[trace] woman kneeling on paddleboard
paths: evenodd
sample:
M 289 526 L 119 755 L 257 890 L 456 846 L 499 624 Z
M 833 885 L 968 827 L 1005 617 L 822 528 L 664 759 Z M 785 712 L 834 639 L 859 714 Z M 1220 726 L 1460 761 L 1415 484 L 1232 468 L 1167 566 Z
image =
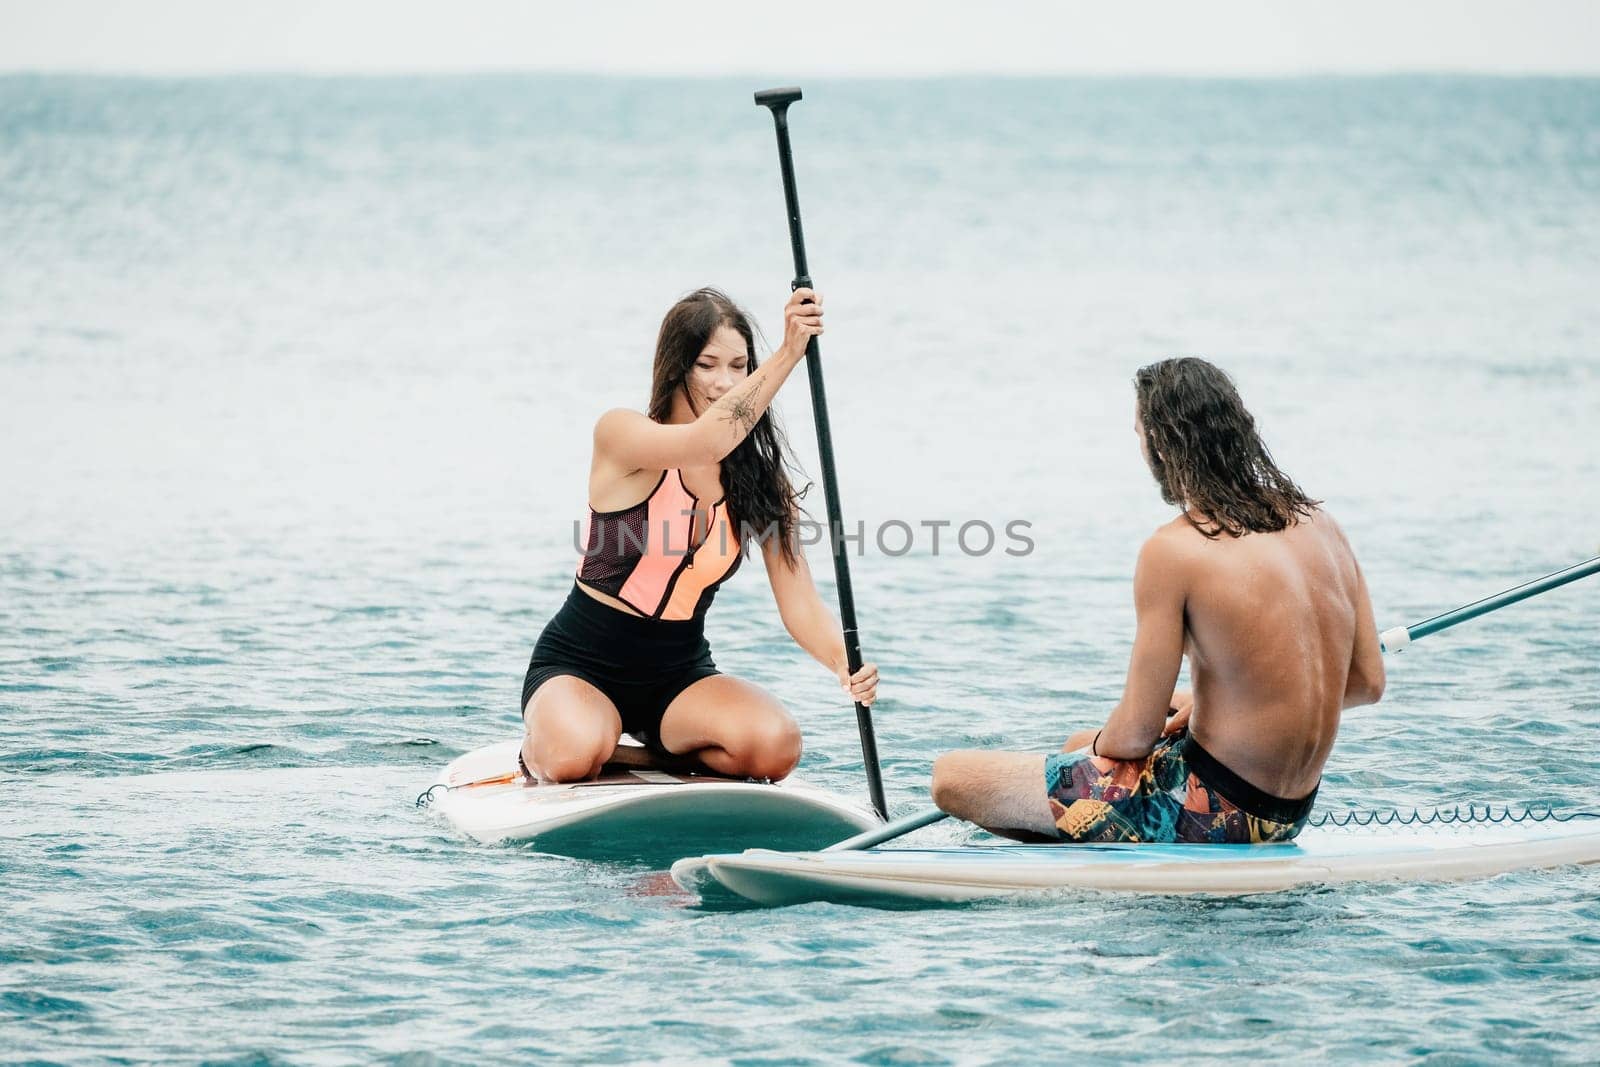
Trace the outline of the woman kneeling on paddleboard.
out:
M 758 686 L 717 671 L 704 636 L 704 618 L 717 588 L 737 570 L 749 540 L 759 542 L 782 621 L 796 643 L 835 673 L 855 701 L 873 704 L 878 674 L 870 662 L 850 677 L 841 629 L 819 597 L 799 544 L 797 495 L 788 477 L 785 443 L 768 409 L 778 389 L 805 356 L 809 338 L 822 334 L 822 298 L 804 288 L 794 291 L 785 309 L 784 342 L 758 370 L 751 320 L 732 300 L 714 289 L 698 289 L 668 310 L 658 335 L 648 415 L 622 408 L 606 412 L 595 425 L 589 484 L 589 519 L 574 587 L 535 645 L 521 695 L 525 733 L 520 756 L 524 775 L 558 783 L 594 778 L 626 732 L 659 753 L 693 757 L 720 774 L 777 780 L 792 772 L 802 752 L 799 728 L 777 699 Z

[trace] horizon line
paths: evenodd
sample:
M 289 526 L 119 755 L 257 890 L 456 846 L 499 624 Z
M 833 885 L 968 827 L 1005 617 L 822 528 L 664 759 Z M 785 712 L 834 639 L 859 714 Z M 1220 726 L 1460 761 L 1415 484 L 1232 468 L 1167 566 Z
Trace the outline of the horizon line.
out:
M 1333 68 L 1278 69 L 1267 68 L 1224 72 L 1203 69 L 1093 70 L 946 70 L 866 72 L 819 71 L 791 73 L 775 79 L 755 70 L 706 73 L 643 69 L 496 67 L 402 67 L 375 69 L 265 66 L 229 69 L 191 68 L 0 67 L 0 77 L 91 77 L 161 80 L 217 80 L 252 77 L 381 79 L 386 78 L 536 77 L 694 81 L 708 82 L 763 78 L 765 82 L 795 84 L 798 80 L 879 82 L 896 81 L 1020 80 L 1171 80 L 1262 81 L 1303 79 L 1348 80 L 1469 77 L 1509 79 L 1600 80 L 1600 65 L 1592 69 L 1433 68 L 1403 67 L 1352 70 Z

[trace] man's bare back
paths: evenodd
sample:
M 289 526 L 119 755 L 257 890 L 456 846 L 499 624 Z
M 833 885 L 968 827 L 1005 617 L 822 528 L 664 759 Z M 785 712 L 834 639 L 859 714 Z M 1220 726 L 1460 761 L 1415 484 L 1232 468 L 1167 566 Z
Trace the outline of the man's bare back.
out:
M 1083 841 L 1254 843 L 1292 840 L 1305 824 L 1344 709 L 1380 699 L 1385 678 L 1370 600 L 1356 559 L 1334 520 L 1275 463 L 1230 378 L 1206 361 L 1188 357 L 1150 364 L 1135 375 L 1134 434 L 1163 498 L 1180 511 L 1141 547 L 1132 582 L 1137 626 L 1122 696 L 1101 727 L 1074 733 L 1058 755 L 965 751 L 947 753 L 935 763 L 932 791 L 939 808 L 999 832 Z M 1190 662 L 1193 694 L 1174 689 L 1186 655 Z
M 1367 696 L 1382 668 L 1368 592 L 1351 549 L 1333 518 L 1319 509 L 1286 530 L 1208 539 L 1180 515 L 1153 536 L 1172 542 L 1188 593 L 1184 605 L 1185 652 L 1189 659 L 1195 705 L 1187 724 L 1191 734 L 1230 769 L 1265 792 L 1288 798 L 1302 797 L 1317 787 L 1349 695 Z

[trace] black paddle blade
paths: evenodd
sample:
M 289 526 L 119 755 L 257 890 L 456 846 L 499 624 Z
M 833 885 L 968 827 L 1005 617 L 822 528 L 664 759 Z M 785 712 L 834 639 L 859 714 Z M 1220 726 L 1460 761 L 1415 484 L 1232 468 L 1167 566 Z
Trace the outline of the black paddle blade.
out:
M 790 104 L 803 98 L 801 89 L 797 87 L 783 87 L 755 92 L 754 97 L 755 103 L 759 106 L 770 107 L 776 109 L 785 108 Z

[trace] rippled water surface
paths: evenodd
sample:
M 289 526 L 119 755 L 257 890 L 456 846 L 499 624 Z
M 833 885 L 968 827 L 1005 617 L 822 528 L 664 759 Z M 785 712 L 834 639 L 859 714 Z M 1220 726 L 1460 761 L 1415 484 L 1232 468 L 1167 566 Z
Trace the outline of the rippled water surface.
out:
M 469 844 L 411 803 L 452 756 L 515 734 L 519 681 L 533 640 L 568 588 L 593 416 L 611 405 L 643 406 L 658 316 L 685 289 L 721 284 L 775 329 L 791 270 L 769 123 L 743 83 L 550 79 L 121 81 L 0 78 L 0 589 L 0 1059 L 333 1063 L 406 1058 L 925 1063 L 1199 1058 L 1593 1061 L 1600 1052 L 1600 874 L 1567 870 L 1460 885 L 1345 888 L 1227 901 L 1077 895 L 907 914 L 816 905 L 771 912 L 698 910 L 651 871 Z M 931 758 L 961 745 L 1042 749 L 1104 716 L 1119 692 L 1133 623 L 1128 584 L 1139 539 L 1166 516 L 1130 434 L 1132 370 L 1171 353 L 1202 353 L 1232 370 L 1282 464 L 1342 521 L 1365 564 L 1381 625 L 1410 622 L 1600 552 L 1600 82 L 1510 78 L 1269 81 L 819 82 L 792 114 L 811 265 L 831 311 L 824 349 L 844 504 L 870 541 L 853 566 L 864 646 L 884 671 L 878 730 L 892 807 L 922 806 Z M 1600 589 L 1591 580 L 1427 640 L 1393 661 L 1385 703 L 1349 714 L 1320 796 L 1325 807 L 1482 802 L 1592 807 L 1600 752 Z M 863 793 L 853 717 L 828 676 L 788 642 L 757 565 L 723 590 L 708 626 L 719 664 L 780 694 L 806 729 L 808 778 L 847 793 Z M 887 520 L 1031 522 L 1032 553 L 877 552 L 869 532 Z M 818 474 L 803 377 L 779 401 L 803 468 Z M 954 842 L 970 832 L 941 824 L 916 840 Z

